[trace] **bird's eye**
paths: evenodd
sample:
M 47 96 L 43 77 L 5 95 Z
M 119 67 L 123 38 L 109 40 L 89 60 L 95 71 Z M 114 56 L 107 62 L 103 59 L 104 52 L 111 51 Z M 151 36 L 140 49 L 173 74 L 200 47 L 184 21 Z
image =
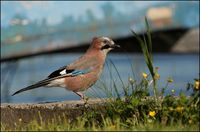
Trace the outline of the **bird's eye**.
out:
M 108 40 L 103 40 L 103 43 L 106 44 L 108 43 Z

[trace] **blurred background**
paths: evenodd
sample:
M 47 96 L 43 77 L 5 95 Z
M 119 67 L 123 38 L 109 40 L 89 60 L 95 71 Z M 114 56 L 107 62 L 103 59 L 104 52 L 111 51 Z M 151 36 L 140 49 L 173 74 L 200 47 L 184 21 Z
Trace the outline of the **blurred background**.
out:
M 131 29 L 141 35 L 145 33 L 145 25 L 144 16 L 148 18 L 152 34 L 154 62 L 155 66 L 159 67 L 160 78 L 159 85 L 161 88 L 165 86 L 168 77 L 172 77 L 174 81 L 167 90 L 169 92 L 174 88 L 177 95 L 180 91 L 186 92 L 185 89 L 188 82 L 193 82 L 195 78 L 199 78 L 199 1 L 188 1 L 180 2 L 166 1 L 162 2 L 156 1 L 126 1 L 128 2 L 114 1 L 107 2 L 105 1 L 76 2 L 52 1 L 1 1 L 1 102 L 19 103 L 22 102 L 42 102 L 72 100 L 77 100 L 80 98 L 73 93 L 60 88 L 42 88 L 28 91 L 12 97 L 11 94 L 20 89 L 47 77 L 53 71 L 72 62 L 84 53 L 88 47 L 93 37 L 98 36 L 107 36 L 112 38 L 117 44 L 121 45 L 122 48 L 109 54 L 101 79 L 90 89 L 86 91 L 86 95 L 92 98 L 99 97 L 106 97 L 105 93 L 101 91 L 104 83 L 108 88 L 112 89 L 112 81 L 115 81 L 120 92 L 122 84 L 110 61 L 114 63 L 124 83 L 128 84 L 128 78 L 131 77 L 140 82 L 142 72 L 148 73 L 139 44 L 133 36 Z

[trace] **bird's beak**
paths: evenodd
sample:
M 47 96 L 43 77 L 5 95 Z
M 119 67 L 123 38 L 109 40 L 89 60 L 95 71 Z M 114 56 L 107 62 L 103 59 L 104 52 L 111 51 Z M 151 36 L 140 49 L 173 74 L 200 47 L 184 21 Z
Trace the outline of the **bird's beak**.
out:
M 115 49 L 116 48 L 120 48 L 120 45 L 114 44 L 110 46 L 111 48 Z

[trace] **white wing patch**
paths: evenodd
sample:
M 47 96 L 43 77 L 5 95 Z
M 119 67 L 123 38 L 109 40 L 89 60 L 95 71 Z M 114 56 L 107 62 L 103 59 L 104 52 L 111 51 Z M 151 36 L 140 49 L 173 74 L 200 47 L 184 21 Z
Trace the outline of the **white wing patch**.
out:
M 65 69 L 61 71 L 60 74 L 62 75 L 66 74 L 66 69 Z
M 50 87 L 64 87 L 65 89 L 65 83 L 64 85 L 65 79 L 63 78 L 59 79 L 57 79 L 50 82 L 47 86 Z

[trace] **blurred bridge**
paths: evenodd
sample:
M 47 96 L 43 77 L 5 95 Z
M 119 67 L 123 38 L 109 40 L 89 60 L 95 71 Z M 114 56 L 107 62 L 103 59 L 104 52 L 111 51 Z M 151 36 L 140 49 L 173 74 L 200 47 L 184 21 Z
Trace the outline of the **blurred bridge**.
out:
M 198 28 L 199 24 L 199 17 L 197 12 L 200 7 L 194 2 L 186 3 L 174 5 L 173 1 L 168 3 L 162 3 L 152 6 L 148 6 L 138 12 L 133 12 L 128 14 L 124 14 L 120 13 L 117 9 L 113 8 L 112 4 L 106 4 L 102 7 L 104 14 L 104 18 L 99 20 L 95 18 L 95 14 L 94 14 L 89 10 L 87 13 L 87 21 L 79 20 L 75 21 L 72 16 L 65 16 L 60 24 L 52 26 L 48 25 L 45 19 L 39 24 L 35 22 L 30 22 L 27 18 L 23 16 L 17 15 L 13 18 L 11 22 L 11 26 L 1 29 L 1 62 L 6 61 L 14 60 L 22 58 L 27 57 L 44 54 L 66 52 L 80 52 L 86 50 L 89 44 L 93 37 L 98 36 L 108 36 L 114 39 L 117 43 L 121 45 L 125 51 L 136 52 L 140 51 L 136 41 L 131 33 L 131 28 L 139 34 L 145 33 L 145 29 L 144 16 L 147 16 L 152 30 L 153 47 L 155 52 L 167 52 L 171 51 L 176 52 L 176 51 L 185 52 L 197 52 L 198 46 L 197 41 L 199 41 L 199 30 L 192 36 L 195 44 L 194 49 L 187 51 L 187 47 L 185 50 L 180 50 L 176 48 L 172 50 L 172 48 L 181 37 L 188 31 L 192 28 Z M 192 17 L 193 21 L 188 22 Z M 118 50 L 117 52 L 122 52 L 122 50 Z

